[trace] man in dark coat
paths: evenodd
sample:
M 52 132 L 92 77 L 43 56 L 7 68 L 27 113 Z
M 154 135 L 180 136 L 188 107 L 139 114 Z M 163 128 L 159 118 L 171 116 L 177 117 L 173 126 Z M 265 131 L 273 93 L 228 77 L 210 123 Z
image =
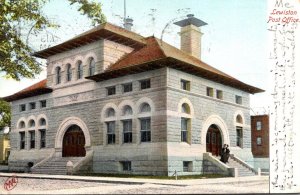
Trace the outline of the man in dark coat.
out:
M 230 156 L 230 153 L 229 146 L 227 143 L 225 150 L 224 159 L 224 163 L 227 163 Z
M 221 151 L 221 157 L 220 161 L 224 163 L 225 163 L 226 147 L 226 144 L 224 144 Z

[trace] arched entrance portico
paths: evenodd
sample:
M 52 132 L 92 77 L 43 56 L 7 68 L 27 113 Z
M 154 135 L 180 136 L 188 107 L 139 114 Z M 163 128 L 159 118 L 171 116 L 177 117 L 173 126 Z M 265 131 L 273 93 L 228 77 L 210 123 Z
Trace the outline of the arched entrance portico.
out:
M 76 125 L 73 125 L 69 127 L 64 136 L 63 141 L 62 156 L 65 157 L 76 157 L 85 156 L 86 152 L 84 147 L 85 145 L 85 139 L 84 134 L 80 127 Z
M 206 152 L 212 152 L 213 149 L 209 149 L 207 142 L 208 137 L 206 136 L 210 136 L 210 142 L 212 142 L 214 140 L 220 142 L 216 145 L 221 145 L 221 146 L 218 147 L 222 147 L 222 143 L 223 144 L 227 144 L 230 145 L 230 142 L 228 130 L 227 126 L 225 122 L 220 116 L 216 115 L 212 115 L 208 117 L 203 124 L 201 134 L 201 143 L 206 150 Z M 210 147 L 214 147 L 216 148 L 217 146 L 210 146 Z M 216 151 L 214 151 L 215 154 L 213 155 L 216 155 Z M 212 135 L 212 133 L 215 133 L 215 135 Z M 207 134 L 210 132 L 210 135 Z
M 216 156 L 220 155 L 222 146 L 222 137 L 219 128 L 215 125 L 211 125 L 208 129 L 206 136 L 206 150 L 207 152 L 211 152 L 213 156 L 214 155 Z
M 66 135 L 72 134 L 71 131 L 68 134 L 68 130 L 74 128 L 71 126 L 75 126 L 79 127 L 82 133 L 78 133 L 77 138 L 79 135 L 79 137 L 83 135 L 84 140 L 84 144 L 83 146 L 86 152 L 90 151 L 91 147 L 91 140 L 90 133 L 87 127 L 83 121 L 80 118 L 76 117 L 68 117 L 61 123 L 58 129 L 55 140 L 55 150 L 56 156 L 63 156 L 63 151 L 64 139 Z M 78 137 L 77 139 L 77 144 L 78 142 Z M 68 139 L 72 139 L 74 138 L 70 138 Z

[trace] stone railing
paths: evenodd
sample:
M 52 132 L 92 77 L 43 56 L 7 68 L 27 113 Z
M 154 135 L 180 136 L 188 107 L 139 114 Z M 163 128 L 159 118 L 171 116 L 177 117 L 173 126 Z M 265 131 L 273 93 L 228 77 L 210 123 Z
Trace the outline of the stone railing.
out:
M 218 169 L 222 170 L 222 171 L 224 175 L 228 175 L 233 177 L 237 177 L 238 176 L 238 172 L 237 168 L 231 168 L 227 165 L 222 162 L 217 158 L 210 153 L 204 153 L 203 156 L 203 160 L 207 160 L 208 161 L 218 168 Z
M 93 159 L 93 150 L 89 150 L 86 152 L 86 156 L 76 163 L 73 167 L 73 173 L 75 173 L 79 171 L 82 167 L 82 166 L 86 165 L 92 161 Z
M 53 150 L 50 155 L 37 163 L 32 166 L 31 170 L 33 170 L 37 167 L 43 164 L 53 157 L 55 153 L 55 150 Z
M 258 170 L 255 169 L 247 163 L 241 159 L 236 156 L 233 155 L 235 154 L 230 154 L 230 157 L 241 164 L 245 167 L 249 169 L 255 173 L 256 174 L 260 176 L 261 175 L 261 171 L 259 167 Z

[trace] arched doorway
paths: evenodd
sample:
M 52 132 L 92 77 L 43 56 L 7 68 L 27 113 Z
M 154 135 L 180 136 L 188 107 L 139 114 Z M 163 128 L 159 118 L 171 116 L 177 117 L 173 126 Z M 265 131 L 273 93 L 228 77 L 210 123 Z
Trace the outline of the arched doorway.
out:
M 208 129 L 206 136 L 206 150 L 207 152 L 211 152 L 213 156 L 214 155 L 216 156 L 220 155 L 222 147 L 222 137 L 219 128 L 215 125 L 211 125 Z
M 71 125 L 73 126 L 70 126 L 64 135 L 63 142 L 62 156 L 65 157 L 78 157 L 85 156 L 86 153 L 85 148 L 85 139 L 84 134 L 80 127 L 76 125 Z

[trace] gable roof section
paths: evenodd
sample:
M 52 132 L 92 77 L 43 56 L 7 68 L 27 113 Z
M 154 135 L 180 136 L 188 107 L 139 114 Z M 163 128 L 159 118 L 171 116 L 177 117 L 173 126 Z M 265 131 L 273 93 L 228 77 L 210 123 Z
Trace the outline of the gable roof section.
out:
M 52 92 L 52 89 L 47 87 L 46 82 L 47 84 L 47 80 L 45 79 L 41 81 L 28 87 L 14 94 L 3 98 L 6 101 L 11 102 L 17 100 L 22 99 L 39 95 L 50 93 Z
M 120 27 L 113 25 L 109 23 L 105 23 L 100 25 L 73 38 L 60 44 L 34 53 L 33 56 L 46 59 L 50 56 L 63 52 L 91 43 L 95 41 L 103 39 L 107 39 L 118 43 L 132 47 L 136 49 L 143 47 L 145 43 L 144 37 L 138 34 Z
M 144 39 L 147 44 L 142 48 L 135 51 L 125 56 L 102 73 L 95 75 L 87 77 L 85 78 L 97 81 L 101 81 L 110 79 L 131 74 L 152 70 L 164 67 L 170 67 L 179 70 L 211 80 L 226 85 L 239 89 L 252 94 L 257 93 L 265 91 L 242 82 L 223 72 L 182 51 L 154 37 L 149 37 Z

